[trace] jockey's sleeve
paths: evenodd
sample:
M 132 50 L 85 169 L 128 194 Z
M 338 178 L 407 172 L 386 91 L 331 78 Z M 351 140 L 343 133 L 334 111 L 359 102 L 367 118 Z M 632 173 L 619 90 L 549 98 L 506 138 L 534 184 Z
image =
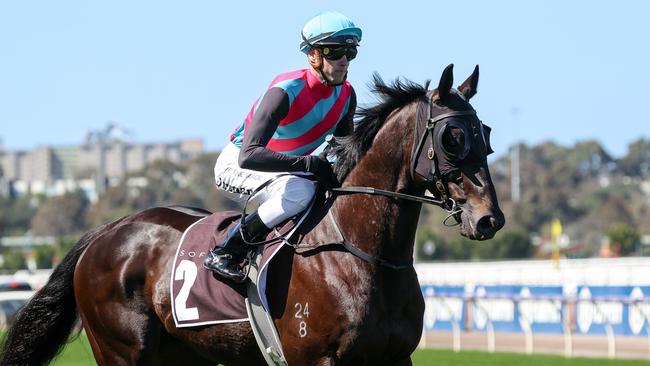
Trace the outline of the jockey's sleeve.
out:
M 282 88 L 272 87 L 265 93 L 246 130 L 238 158 L 238 163 L 241 168 L 263 171 L 274 172 L 303 171 L 307 171 L 307 156 L 294 156 L 276 152 L 269 149 L 266 146 L 275 132 L 281 120 L 288 114 L 289 108 L 289 96 Z
M 357 104 L 356 97 L 356 93 L 352 87 L 349 107 L 345 116 L 341 120 L 338 124 L 334 132 L 334 136 L 339 137 L 346 136 L 352 133 L 354 129 L 353 120 Z

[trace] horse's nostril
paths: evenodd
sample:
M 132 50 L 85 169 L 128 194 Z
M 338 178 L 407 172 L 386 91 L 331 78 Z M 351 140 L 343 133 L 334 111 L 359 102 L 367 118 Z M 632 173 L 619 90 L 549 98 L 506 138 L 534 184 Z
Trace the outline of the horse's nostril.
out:
M 487 236 L 493 235 L 498 229 L 499 224 L 497 219 L 493 215 L 488 215 L 482 217 L 477 223 L 477 230 L 481 233 Z

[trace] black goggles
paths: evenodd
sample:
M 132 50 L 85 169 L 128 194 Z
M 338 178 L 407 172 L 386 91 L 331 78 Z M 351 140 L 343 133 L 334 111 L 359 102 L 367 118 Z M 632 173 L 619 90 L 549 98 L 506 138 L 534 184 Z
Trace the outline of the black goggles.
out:
M 358 52 L 356 46 L 322 46 L 319 47 L 324 58 L 328 60 L 338 60 L 345 55 L 348 61 L 352 60 L 356 57 Z

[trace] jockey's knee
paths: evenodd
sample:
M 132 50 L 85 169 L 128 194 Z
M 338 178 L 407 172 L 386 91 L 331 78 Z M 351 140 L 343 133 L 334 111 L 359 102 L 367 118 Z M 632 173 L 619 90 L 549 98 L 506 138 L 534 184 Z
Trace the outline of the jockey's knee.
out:
M 306 210 L 309 206 L 316 192 L 315 184 L 310 180 L 294 176 L 289 177 L 284 177 L 271 184 L 268 188 L 272 197 L 260 205 L 258 212 L 262 220 L 267 227 L 273 227 L 280 224 L 281 222 Z
M 310 180 L 298 177 L 290 177 L 287 181 L 284 187 L 284 191 L 282 194 L 282 204 L 285 209 L 285 212 L 290 212 L 293 214 L 297 214 L 308 208 L 316 192 L 316 188 L 313 182 Z

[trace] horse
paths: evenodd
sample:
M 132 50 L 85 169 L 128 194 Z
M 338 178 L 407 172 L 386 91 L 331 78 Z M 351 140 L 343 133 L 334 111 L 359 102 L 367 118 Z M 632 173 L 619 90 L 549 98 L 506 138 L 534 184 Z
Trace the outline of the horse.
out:
M 491 239 L 505 222 L 488 169 L 489 128 L 481 123 L 469 101 L 478 88 L 478 68 L 454 90 L 452 64 L 444 70 L 436 90 L 400 78 L 389 84 L 374 74 L 374 91 L 379 100 L 376 105 L 360 108 L 352 135 L 336 139 L 328 151 L 335 162 L 334 171 L 341 179 L 341 187 L 332 192 L 330 211 L 305 237 L 306 241 L 332 242 L 341 233 L 349 245 L 301 254 L 293 252 L 279 260 L 290 269 L 286 279 L 274 279 L 270 272 L 268 282 L 285 282 L 285 286 L 266 288 L 272 315 L 289 365 L 411 365 L 410 357 L 419 343 L 423 325 L 424 302 L 413 263 L 415 234 L 422 203 L 435 203 L 450 212 L 447 218 L 457 220 L 460 234 L 475 240 Z M 0 361 L 0 365 L 44 365 L 50 362 L 64 345 L 80 317 L 98 365 L 214 365 L 265 365 L 248 321 L 177 329 L 171 313 L 170 282 L 172 259 L 183 231 L 208 213 L 199 210 L 158 207 L 131 214 L 87 232 L 56 267 L 46 285 L 28 303 L 7 335 Z

